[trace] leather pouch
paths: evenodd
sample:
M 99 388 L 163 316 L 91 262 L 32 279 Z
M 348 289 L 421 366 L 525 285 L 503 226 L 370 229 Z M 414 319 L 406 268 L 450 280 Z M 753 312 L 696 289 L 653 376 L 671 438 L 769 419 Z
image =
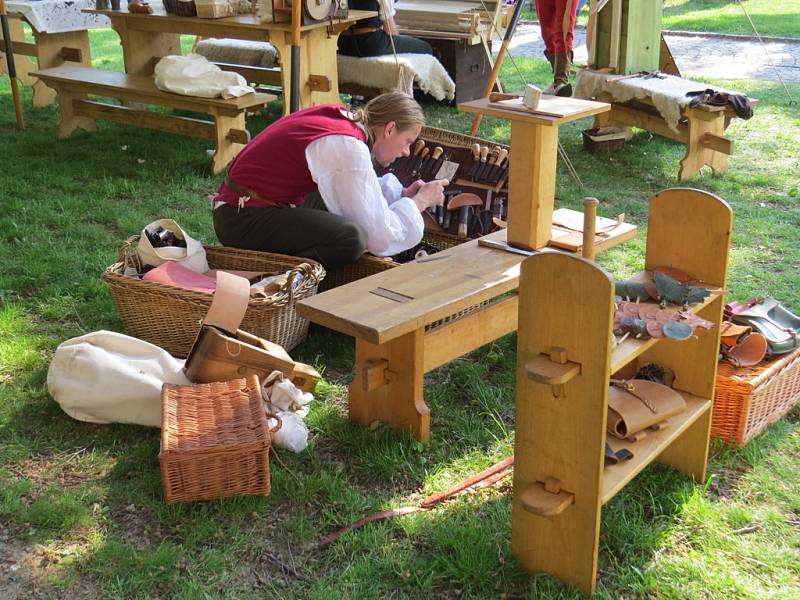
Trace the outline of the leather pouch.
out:
M 186 361 L 185 372 L 188 379 L 196 384 L 231 380 L 255 374 L 263 381 L 275 370 L 280 371 L 304 392 L 313 392 L 320 375 L 312 366 L 293 361 L 283 347 L 238 329 L 246 311 L 250 295 L 250 284 L 246 278 L 219 271 L 217 275 L 217 286 L 212 303 Z
M 610 385 L 608 396 L 608 412 L 607 429 L 609 433 L 621 439 L 637 439 L 637 435 L 645 429 L 659 424 L 684 410 L 685 404 L 683 397 L 674 390 L 664 385 L 651 381 L 636 379 L 625 382 L 623 385 Z

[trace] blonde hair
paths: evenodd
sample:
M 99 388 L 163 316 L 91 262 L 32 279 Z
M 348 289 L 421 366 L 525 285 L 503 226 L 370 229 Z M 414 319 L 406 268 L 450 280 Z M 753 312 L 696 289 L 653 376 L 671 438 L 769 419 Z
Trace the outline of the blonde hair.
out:
M 373 128 L 380 127 L 390 122 L 394 121 L 400 131 L 405 131 L 417 125 L 425 126 L 425 115 L 419 104 L 410 96 L 401 92 L 390 92 L 378 96 L 369 101 L 363 108 L 356 108 L 352 110 L 355 116 L 354 121 L 362 123 L 366 129 L 371 143 L 373 139 Z

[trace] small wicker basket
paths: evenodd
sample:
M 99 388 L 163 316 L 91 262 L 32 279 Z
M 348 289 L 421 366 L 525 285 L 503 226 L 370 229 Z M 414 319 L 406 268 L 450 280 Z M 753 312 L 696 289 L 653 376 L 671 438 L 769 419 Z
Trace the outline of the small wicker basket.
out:
M 271 443 L 271 433 L 268 426 L 258 378 L 254 375 L 247 378 L 215 383 L 190 385 L 165 384 L 162 389 L 162 419 L 161 446 L 159 457 L 164 495 L 167 503 L 182 501 L 201 501 L 237 495 L 268 495 L 270 491 L 269 451 Z
M 111 289 L 126 333 L 157 345 L 178 357 L 187 357 L 199 329 L 200 323 L 211 305 L 212 295 L 178 288 L 124 275 L 126 268 L 140 266 L 134 248 L 138 236 L 134 236 L 122 243 L 118 261 L 105 270 L 103 278 Z M 298 317 L 295 308 L 296 301 L 314 295 L 325 274 L 323 267 L 311 260 L 277 254 L 214 246 L 205 246 L 209 267 L 215 269 L 272 272 L 289 272 L 287 283 L 282 289 L 268 298 L 252 298 L 240 328 L 248 332 L 278 344 L 289 351 L 305 339 L 308 329 L 308 320 Z
M 743 445 L 785 414 L 800 400 L 800 348 L 790 353 L 765 361 L 754 367 L 744 368 L 736 368 L 726 363 L 721 363 L 718 369 L 711 430 L 712 435 L 733 443 Z

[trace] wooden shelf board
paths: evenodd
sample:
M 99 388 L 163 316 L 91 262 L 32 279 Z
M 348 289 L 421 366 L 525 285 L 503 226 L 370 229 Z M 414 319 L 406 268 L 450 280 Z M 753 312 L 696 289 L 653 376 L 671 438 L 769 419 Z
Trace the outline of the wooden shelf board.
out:
M 685 411 L 669 419 L 669 426 L 659 431 L 647 430 L 647 436 L 635 443 L 617 439 L 610 435 L 607 436 L 607 443 L 616 451 L 622 448 L 628 448 L 634 455 L 632 459 L 604 468 L 604 474 L 602 496 L 602 504 L 606 503 L 634 477 L 654 460 L 682 433 L 703 414 L 711 408 L 712 403 L 710 399 L 705 399 L 683 392 L 678 392 L 684 397 L 687 406 Z
M 659 341 L 659 339 L 653 338 L 645 340 L 638 340 L 629 336 L 626 340 L 612 349 L 611 364 L 610 372 L 612 375 L 649 349 Z M 689 307 L 690 312 L 696 314 L 720 296 L 722 292 L 713 292 L 703 303 L 699 303 Z M 690 343 L 689 339 L 681 343 Z

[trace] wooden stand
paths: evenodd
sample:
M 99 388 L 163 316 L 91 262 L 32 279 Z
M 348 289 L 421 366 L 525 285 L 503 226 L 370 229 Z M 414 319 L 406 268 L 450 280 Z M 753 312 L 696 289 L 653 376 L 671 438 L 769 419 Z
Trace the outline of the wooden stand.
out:
M 560 253 L 540 253 L 526 260 L 521 266 L 519 300 L 515 466 L 512 517 L 512 549 L 522 567 L 530 572 L 547 572 L 590 594 L 595 588 L 601 507 L 652 461 L 662 462 L 702 482 L 705 475 L 720 329 L 696 330 L 694 338 L 685 341 L 628 339 L 616 346 L 612 332 L 614 311 L 614 282 L 606 272 L 587 260 Z M 708 193 L 689 189 L 673 189 L 658 194 L 651 199 L 645 269 L 669 265 L 683 270 L 713 287 L 724 290 L 732 223 L 732 210 L 723 200 Z M 608 437 L 614 451 L 625 446 L 634 453 L 633 459 L 604 468 L 609 376 L 632 376 L 639 367 L 652 361 L 676 374 L 674 386 L 686 400 L 687 410 L 669 420 L 669 426 L 633 444 Z M 724 302 L 722 292 L 714 292 L 703 304 L 692 307 L 692 311 L 719 325 Z
M 22 20 L 11 13 L 9 20 L 9 27 L 18 77 L 23 84 L 32 87 L 32 104 L 36 107 L 52 105 L 56 97 L 55 91 L 31 74 L 36 70 L 60 66 L 66 62 L 73 65 L 91 66 L 91 55 L 87 30 L 52 33 L 39 32 L 32 28 L 34 43 L 25 42 Z M 0 75 L 7 71 L 6 63 L 4 59 L 0 63 Z M 0 47 L 3 44 L 0 31 Z
M 562 124 L 610 110 L 610 106 L 605 103 L 569 98 L 557 98 L 553 96 L 542 96 L 539 113 L 505 106 L 485 98 L 459 105 L 459 110 L 511 120 L 511 147 L 509 153 L 509 180 L 508 243 L 526 249 L 537 249 L 547 245 L 551 237 L 551 226 L 555 195 L 558 127 Z

